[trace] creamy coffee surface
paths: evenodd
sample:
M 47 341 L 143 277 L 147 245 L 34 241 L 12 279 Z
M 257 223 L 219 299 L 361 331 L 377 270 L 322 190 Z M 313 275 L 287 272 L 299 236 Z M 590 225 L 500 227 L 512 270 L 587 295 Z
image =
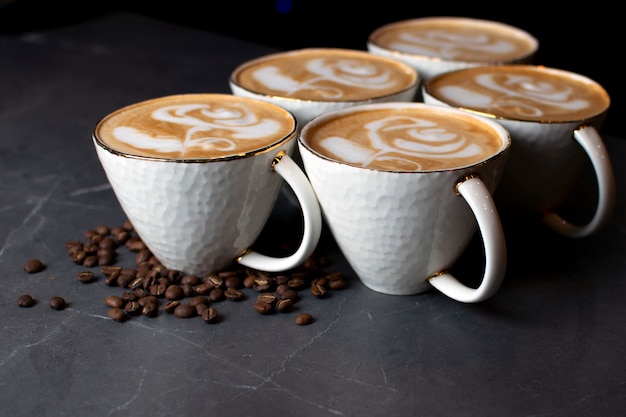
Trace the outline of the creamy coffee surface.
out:
M 430 80 L 425 87 L 425 91 L 432 96 L 452 106 L 466 108 L 502 118 L 525 120 L 554 122 L 581 121 L 599 115 L 609 108 L 610 100 L 607 92 L 597 83 L 585 77 L 559 70 L 536 66 L 518 65 L 505 66 L 481 67 L 447 73 Z
M 418 171 L 441 170 L 468 166 L 487 159 L 496 154 L 504 145 L 497 131 L 489 126 L 471 117 L 461 117 L 442 112 L 404 107 L 365 110 L 327 119 L 306 127 L 302 133 L 302 139 L 307 146 L 316 152 L 328 158 L 359 167 L 392 171 Z
M 264 102 L 222 94 L 185 94 L 158 98 L 131 105 L 113 112 L 98 123 L 95 130 L 95 137 L 113 150 L 140 156 L 179 159 L 198 159 L 228 157 L 258 151 L 280 142 L 292 135 L 296 128 L 293 116 L 281 108 Z
M 232 76 L 234 82 L 244 88 L 257 93 L 304 100 L 327 101 L 347 101 L 364 100 L 386 96 L 406 90 L 417 82 L 417 75 L 413 69 L 403 64 L 362 51 L 330 48 L 310 48 L 265 56 L 246 63 L 235 70 Z
M 369 41 L 380 47 L 404 53 L 454 61 L 501 63 L 516 62 L 527 59 L 535 53 L 538 46 L 537 40 L 530 34 L 520 29 L 502 23 L 466 18 L 444 17 L 414 19 L 392 23 L 375 30 L 370 36 Z

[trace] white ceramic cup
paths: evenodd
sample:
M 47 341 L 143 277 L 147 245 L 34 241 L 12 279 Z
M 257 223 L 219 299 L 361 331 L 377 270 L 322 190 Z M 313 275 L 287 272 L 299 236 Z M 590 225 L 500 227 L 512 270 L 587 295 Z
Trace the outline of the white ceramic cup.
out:
M 492 195 L 504 167 L 510 144 L 508 132 L 499 124 L 453 109 L 419 103 L 381 103 L 353 107 L 326 113 L 317 117 L 302 128 L 298 144 L 306 172 L 318 198 L 324 218 L 341 251 L 364 285 L 376 291 L 387 294 L 406 295 L 424 292 L 433 286 L 446 295 L 461 302 L 479 302 L 492 296 L 500 286 L 506 269 L 506 247 L 501 223 Z M 478 229 L 484 242 L 485 270 L 479 286 L 475 288 L 464 284 L 448 271 L 464 251 Z
M 362 104 L 395 101 L 413 101 L 419 86 L 419 77 L 412 67 L 388 58 L 375 56 L 365 51 L 337 48 L 305 48 L 261 56 L 243 63 L 233 70 L 229 78 L 229 84 L 233 94 L 267 101 L 285 108 L 294 114 L 298 121 L 300 128 L 313 118 L 325 112 Z
M 393 22 L 377 28 L 368 36 L 367 49 L 374 54 L 395 59 L 405 63 L 417 70 L 422 83 L 436 75 L 455 70 L 477 66 L 521 63 L 528 64 L 532 62 L 539 47 L 539 42 L 533 35 L 519 28 L 501 22 L 465 17 L 433 16 Z
M 530 65 L 503 65 L 468 69 L 442 74 L 427 81 L 423 87 L 423 96 L 426 103 L 459 108 L 497 121 L 509 131 L 513 142 L 508 162 L 495 198 L 501 209 L 505 207 L 523 213 L 536 213 L 556 232 L 572 237 L 584 237 L 599 231 L 612 215 L 615 199 L 615 181 L 611 161 L 599 132 L 610 105 L 610 98 L 602 86 L 587 77 L 564 70 Z M 596 182 L 599 195 L 593 216 L 585 224 L 574 224 L 556 213 L 579 182 L 581 174 L 590 162 Z
M 224 94 L 183 94 L 147 100 L 115 111 L 102 119 L 94 130 L 93 141 L 99 159 L 116 196 L 124 211 L 140 237 L 161 263 L 168 268 L 200 276 L 223 269 L 236 261 L 245 266 L 264 271 L 283 271 L 297 266 L 312 254 L 319 240 L 322 226 L 320 207 L 305 175 L 289 155 L 296 147 L 297 121 L 287 110 L 265 102 Z M 302 210 L 304 227 L 302 241 L 293 254 L 285 257 L 270 257 L 250 249 L 270 216 L 283 180 L 292 188 Z

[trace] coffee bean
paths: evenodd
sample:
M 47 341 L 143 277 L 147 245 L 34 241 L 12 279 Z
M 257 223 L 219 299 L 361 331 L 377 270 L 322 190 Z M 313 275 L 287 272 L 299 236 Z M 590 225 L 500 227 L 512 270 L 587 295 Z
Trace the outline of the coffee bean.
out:
M 262 301 L 258 301 L 254 303 L 254 308 L 258 313 L 266 315 L 267 314 L 271 313 L 273 310 L 273 308 L 271 304 Z
M 209 306 L 205 304 L 201 303 L 200 304 L 196 304 L 194 307 L 196 308 L 196 313 L 197 315 L 201 315 L 203 311 L 209 308 Z
M 29 294 L 25 294 L 20 296 L 19 296 L 17 300 L 17 305 L 21 307 L 31 307 L 35 305 L 36 303 L 35 299 L 30 295 Z
M 281 299 L 276 302 L 276 307 L 275 307 L 278 312 L 284 313 L 289 312 L 293 310 L 293 301 L 290 299 Z
M 175 300 L 177 301 L 170 301 L 166 303 L 164 307 L 164 311 L 167 313 L 174 313 L 175 309 L 180 305 L 180 301 Z
M 63 310 L 66 306 L 66 302 L 64 298 L 59 296 L 53 296 L 49 301 L 49 305 L 52 309 L 57 310 Z
M 145 295 L 143 296 L 138 298 L 137 302 L 141 305 L 144 306 L 147 304 L 152 303 L 156 304 L 158 307 L 159 303 L 159 299 L 157 297 L 150 295 Z
M 210 301 L 214 302 L 218 302 L 223 300 L 225 297 L 224 292 L 225 291 L 220 288 L 215 288 L 210 291 L 210 292 L 208 296 Z
M 37 259 L 32 259 L 27 261 L 26 261 L 23 266 L 24 271 L 28 273 L 37 273 L 43 271 L 45 268 L 45 266 L 41 260 Z
M 106 225 L 98 225 L 95 230 L 98 234 L 103 235 L 108 235 L 110 232 L 110 228 Z
M 257 300 L 257 301 L 266 303 L 272 305 L 276 302 L 277 298 L 276 294 L 270 293 L 263 293 L 258 295 Z
M 240 290 L 233 288 L 228 288 L 224 291 L 224 295 L 226 299 L 233 301 L 240 301 L 244 299 L 244 294 Z
M 98 266 L 98 256 L 96 255 L 90 255 L 84 258 L 82 265 L 86 267 L 93 267 Z
M 158 314 L 158 304 L 157 304 L 153 302 L 148 302 L 147 304 L 143 305 L 142 310 L 142 314 L 148 317 L 156 317 Z
M 198 285 L 202 283 L 202 281 L 199 277 L 192 275 L 184 275 L 180 280 L 181 285 L 188 284 L 194 286 Z
M 289 299 L 293 301 L 294 303 L 299 297 L 297 291 L 290 289 L 289 289 L 280 294 L 280 299 Z
M 132 301 L 128 301 L 125 305 L 124 310 L 130 315 L 135 316 L 141 314 L 142 310 L 142 307 L 137 301 L 133 300 Z
M 208 307 L 208 308 L 203 311 L 202 310 L 201 317 L 205 322 L 210 323 L 215 323 L 219 321 L 219 316 L 217 310 L 213 307 Z
M 309 313 L 301 313 L 297 315 L 295 319 L 295 323 L 298 325 L 308 325 L 312 323 L 313 322 L 313 318 L 311 314 Z
M 148 261 L 151 258 L 152 254 L 149 249 L 145 248 L 141 248 L 137 253 L 135 259 L 135 264 L 139 264 L 144 261 Z
M 114 307 L 116 308 L 111 308 L 108 313 L 108 317 L 113 320 L 119 322 L 123 322 L 127 320 L 128 316 L 124 310 L 120 308 Z
M 123 306 L 124 302 L 121 297 L 114 295 L 110 295 L 106 297 L 104 301 L 105 305 L 106 305 L 112 308 L 120 308 Z
M 209 305 L 210 303 L 209 298 L 208 298 L 205 296 L 194 296 L 189 300 L 188 304 L 195 306 L 199 305 L 200 304 Z
M 77 278 L 80 282 L 85 283 L 89 283 L 93 282 L 95 278 L 95 274 L 91 271 L 82 271 L 77 274 Z
M 256 276 L 252 275 L 248 275 L 248 276 L 244 278 L 243 283 L 244 287 L 247 288 L 253 288 L 253 287 L 255 284 Z
M 301 277 L 294 277 L 296 278 L 291 278 L 287 283 L 287 284 L 290 288 L 294 290 L 298 290 L 303 288 L 305 284 L 305 280 Z
M 325 297 L 327 293 L 327 289 L 323 286 L 319 284 L 315 284 L 310 286 L 310 293 L 317 298 L 323 298 Z
M 240 278 L 236 276 L 228 276 L 224 278 L 224 284 L 226 288 L 231 288 L 240 289 L 242 286 L 242 282 Z
M 174 310 L 174 314 L 176 317 L 183 318 L 189 318 L 193 317 L 197 315 L 197 311 L 195 307 L 188 304 L 179 304 Z
M 204 283 L 197 285 L 194 289 L 196 294 L 200 294 L 202 295 L 209 294 L 212 290 L 217 289 L 213 284 L 209 283 Z
M 174 284 L 172 284 L 167 287 L 164 293 L 164 297 L 169 300 L 179 300 L 185 297 L 185 295 L 182 287 L 178 285 Z

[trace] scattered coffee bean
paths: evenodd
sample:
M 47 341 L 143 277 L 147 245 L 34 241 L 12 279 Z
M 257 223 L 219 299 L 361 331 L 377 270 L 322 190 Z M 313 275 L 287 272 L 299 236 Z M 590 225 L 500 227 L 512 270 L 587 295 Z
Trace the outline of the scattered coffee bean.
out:
M 52 309 L 57 310 L 62 310 L 67 306 L 66 302 L 64 298 L 59 296 L 53 296 L 49 301 L 49 305 Z
M 217 302 L 222 301 L 225 297 L 224 292 L 225 291 L 220 288 L 215 288 L 210 291 L 210 292 L 208 296 L 210 301 L 213 302 Z
M 149 303 L 143 305 L 142 310 L 142 314 L 148 317 L 156 317 L 158 314 L 158 304 L 157 304 L 153 302 L 147 302 Z
M 272 313 L 273 309 L 272 305 L 265 302 L 259 301 L 258 301 L 254 303 L 254 308 L 258 313 L 263 314 L 267 314 Z
M 276 302 L 276 307 L 275 307 L 278 312 L 285 313 L 292 311 L 293 307 L 293 301 L 289 299 L 281 299 Z
M 110 295 L 106 297 L 104 301 L 105 305 L 106 305 L 112 308 L 121 308 L 124 304 L 124 302 L 121 297 L 114 295 Z
M 309 313 L 301 313 L 297 315 L 295 319 L 295 323 L 298 325 L 308 325 L 312 323 L 313 322 L 313 318 L 311 314 Z
M 208 297 L 201 295 L 200 295 L 192 297 L 189 301 L 188 304 L 195 306 L 200 305 L 198 304 L 203 304 L 209 306 L 210 302 Z
M 205 322 L 210 323 L 217 323 L 219 320 L 219 316 L 217 310 L 213 307 L 208 307 L 208 308 L 203 311 L 202 310 L 201 317 Z
M 174 314 L 176 317 L 183 318 L 189 318 L 193 317 L 197 315 L 197 311 L 195 307 L 188 304 L 179 304 L 174 310 Z
M 124 309 L 129 315 L 134 316 L 141 314 L 142 310 L 142 306 L 136 301 L 132 300 L 134 301 L 128 301 L 125 305 Z
M 180 301 L 169 301 L 171 302 L 166 303 L 164 307 L 164 311 L 167 313 L 174 313 L 176 308 L 180 305 Z
M 327 292 L 326 288 L 322 285 L 318 284 L 312 284 L 310 288 L 310 293 L 317 298 L 323 298 L 326 296 Z
M 149 303 L 153 303 L 157 305 L 158 307 L 159 303 L 159 299 L 157 297 L 150 295 L 145 295 L 143 296 L 138 298 L 137 302 L 142 306 L 144 306 Z
M 113 320 L 119 322 L 123 322 L 127 320 L 128 316 L 124 310 L 120 308 L 114 307 L 116 308 L 111 308 L 108 313 L 108 317 Z
M 164 297 L 169 300 L 179 300 L 185 297 L 184 291 L 182 287 L 178 285 L 174 284 L 172 284 L 167 287 L 164 293 Z
M 240 290 L 233 288 L 228 288 L 224 291 L 224 295 L 226 299 L 233 301 L 240 301 L 244 299 L 244 294 Z
M 38 259 L 33 259 L 26 261 L 23 266 L 24 271 L 28 273 L 37 273 L 43 271 L 45 268 L 45 264 L 44 266 L 43 262 Z
M 80 282 L 85 283 L 90 283 L 94 281 L 95 279 L 95 274 L 91 271 L 82 271 L 77 274 L 77 278 Z
M 17 305 L 21 307 L 31 307 L 35 305 L 36 301 L 32 296 L 28 294 L 23 294 L 25 295 L 20 295 L 17 300 Z

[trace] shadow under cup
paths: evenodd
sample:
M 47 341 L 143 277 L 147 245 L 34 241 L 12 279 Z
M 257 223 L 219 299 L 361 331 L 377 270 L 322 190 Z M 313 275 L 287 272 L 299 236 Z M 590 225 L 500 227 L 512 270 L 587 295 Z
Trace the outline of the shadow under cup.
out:
M 362 282 L 369 288 L 385 294 L 404 295 L 421 293 L 433 287 L 457 301 L 476 302 L 487 299 L 497 291 L 504 275 L 506 264 L 506 249 L 498 212 L 491 197 L 503 170 L 510 144 L 508 133 L 498 124 L 457 110 L 417 103 L 384 103 L 358 106 L 323 114 L 306 125 L 301 132 L 298 144 L 306 172 L 315 191 L 328 227 L 346 259 Z M 485 270 L 478 288 L 467 287 L 448 272 L 466 248 L 478 229 L 482 234 L 485 250 Z
M 304 173 L 288 156 L 295 148 L 297 128 L 293 115 L 281 108 L 261 101 L 221 94 L 185 94 L 158 98 L 134 104 L 118 110 L 105 117 L 97 124 L 92 139 L 99 159 L 122 209 L 147 247 L 165 267 L 192 275 L 203 276 L 230 266 L 235 261 L 258 270 L 281 271 L 295 267 L 311 255 L 319 239 L 321 231 L 321 215 L 317 201 Z M 283 180 L 291 186 L 301 207 L 304 224 L 302 243 L 292 255 L 282 258 L 269 257 L 248 249 L 261 233 L 277 199 Z
M 424 102 L 463 110 L 498 122 L 508 130 L 513 141 L 508 163 L 495 196 L 499 207 L 521 214 L 536 213 L 556 232 L 572 237 L 582 237 L 597 232 L 609 219 L 614 208 L 615 192 L 614 176 L 611 161 L 599 133 L 610 105 L 610 98 L 602 86 L 587 77 L 559 69 L 528 65 L 508 65 L 465 69 L 442 74 L 427 81 L 423 87 Z M 583 174 L 590 164 L 596 180 L 598 199 L 593 215 L 579 224 L 568 221 L 556 213 L 576 190 Z

